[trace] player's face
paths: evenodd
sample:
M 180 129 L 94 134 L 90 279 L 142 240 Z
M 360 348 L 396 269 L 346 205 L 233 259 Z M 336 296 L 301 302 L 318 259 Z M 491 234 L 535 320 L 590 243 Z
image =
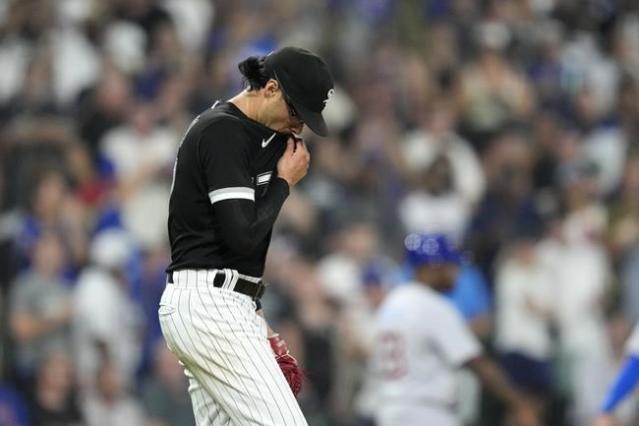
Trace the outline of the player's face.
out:
M 304 125 L 293 105 L 287 98 L 276 81 L 272 80 L 266 86 L 268 105 L 268 111 L 265 116 L 266 125 L 271 128 L 279 132 L 286 133 L 293 133 L 297 134 L 301 133 Z
M 285 114 L 285 122 L 286 120 L 285 132 L 298 134 L 302 132 L 303 127 L 303 123 L 300 117 L 295 108 L 291 102 L 284 93 L 285 92 L 280 91 L 281 96 L 281 100 L 280 104 L 284 104 Z
M 454 264 L 443 265 L 442 268 L 443 279 L 444 284 L 449 290 L 455 287 L 459 271 L 459 267 Z
M 431 274 L 431 279 L 433 287 L 438 291 L 448 291 L 454 288 L 456 282 L 459 269 L 457 265 L 453 264 L 443 264 L 441 265 L 433 265 L 429 267 Z

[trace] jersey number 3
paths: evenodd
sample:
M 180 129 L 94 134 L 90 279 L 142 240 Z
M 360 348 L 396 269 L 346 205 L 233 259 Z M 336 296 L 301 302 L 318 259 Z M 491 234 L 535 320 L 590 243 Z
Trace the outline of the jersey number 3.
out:
M 378 359 L 380 371 L 385 379 L 398 379 L 402 377 L 406 374 L 406 358 L 405 343 L 403 337 L 396 333 L 387 331 L 381 334 L 378 339 L 379 351 L 380 358 Z

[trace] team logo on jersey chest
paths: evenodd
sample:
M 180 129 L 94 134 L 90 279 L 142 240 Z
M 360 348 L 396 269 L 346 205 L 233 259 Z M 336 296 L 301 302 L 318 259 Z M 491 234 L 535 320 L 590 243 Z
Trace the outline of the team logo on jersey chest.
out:
M 266 172 L 258 175 L 257 176 L 255 182 L 257 186 L 261 185 L 266 184 L 270 181 L 272 176 L 272 172 Z

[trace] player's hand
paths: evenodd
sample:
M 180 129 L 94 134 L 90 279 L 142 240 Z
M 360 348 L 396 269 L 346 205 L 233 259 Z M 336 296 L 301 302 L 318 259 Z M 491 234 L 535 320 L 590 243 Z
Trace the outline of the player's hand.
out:
M 593 426 L 619 426 L 619 422 L 615 419 L 613 415 L 609 414 L 602 414 L 597 417 Z
M 297 396 L 300 392 L 302 388 L 303 378 L 302 372 L 297 361 L 290 353 L 285 341 L 277 334 L 273 334 L 267 338 L 275 355 L 275 358 L 283 373 L 294 395 Z
M 307 174 L 310 162 L 310 154 L 302 139 L 298 139 L 291 135 L 287 142 L 287 148 L 278 162 L 277 167 L 278 176 L 286 180 L 291 188 L 296 184 Z

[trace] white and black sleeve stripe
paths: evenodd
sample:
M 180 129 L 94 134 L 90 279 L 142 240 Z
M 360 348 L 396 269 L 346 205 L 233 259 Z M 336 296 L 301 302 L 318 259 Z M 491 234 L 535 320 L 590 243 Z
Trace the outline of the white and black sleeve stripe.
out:
M 216 190 L 209 192 L 209 197 L 211 204 L 215 204 L 217 202 L 225 200 L 234 199 L 243 199 L 253 201 L 255 201 L 255 192 L 253 188 L 243 187 L 229 187 Z

